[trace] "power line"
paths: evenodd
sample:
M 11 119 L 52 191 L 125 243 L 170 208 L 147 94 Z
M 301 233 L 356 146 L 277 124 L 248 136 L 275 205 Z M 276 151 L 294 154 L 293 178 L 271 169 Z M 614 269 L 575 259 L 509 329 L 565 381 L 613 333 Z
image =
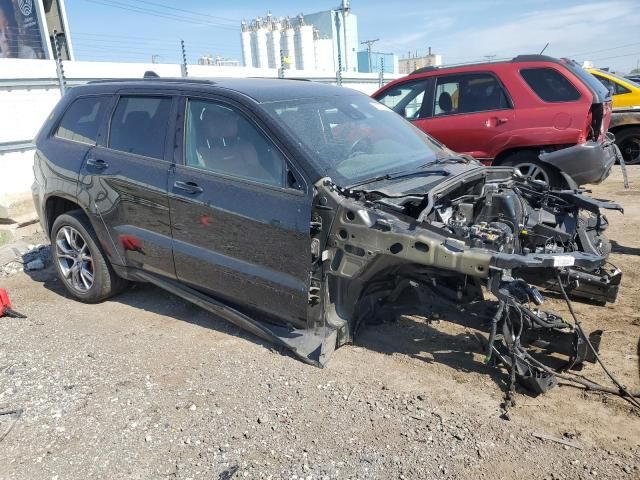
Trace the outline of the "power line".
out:
M 631 46 L 640 45 L 640 42 L 636 42 L 634 43 L 626 44 L 598 50 L 590 51 L 579 53 L 567 55 L 568 57 L 572 57 L 584 55 L 588 54 L 597 53 L 613 50 L 614 50 Z
M 179 41 L 162 41 L 162 42 L 138 40 L 132 41 L 116 39 L 103 39 L 83 38 L 81 37 L 73 43 L 76 44 L 90 45 L 105 48 L 113 47 L 135 48 L 140 47 L 145 48 L 168 49 L 179 45 Z M 186 42 L 190 47 L 199 48 L 221 48 L 236 51 L 237 45 L 226 44 L 215 41 L 209 43 L 188 41 Z
M 631 53 L 622 55 L 618 55 L 614 56 L 604 57 L 593 59 L 593 61 L 606 60 L 618 58 L 633 56 L 640 56 L 640 52 L 633 52 L 635 53 Z
M 376 39 L 366 40 L 360 43 L 367 46 L 368 58 L 368 71 L 371 72 L 372 70 L 372 45 L 380 40 L 377 37 Z
M 150 5 L 155 6 L 169 10 L 177 11 L 197 16 L 202 16 L 223 21 L 229 22 L 235 25 L 238 23 L 237 19 L 226 18 L 208 14 L 192 10 L 190 10 L 169 6 L 164 5 L 160 3 L 146 0 L 131 0 L 136 2 Z
M 154 11 L 150 9 L 120 2 L 115 0 L 84 0 L 88 2 L 123 10 L 134 12 L 140 14 L 177 21 L 185 23 L 196 24 L 217 28 L 238 31 L 240 27 L 233 27 L 230 25 L 222 24 L 190 17 L 183 16 Z

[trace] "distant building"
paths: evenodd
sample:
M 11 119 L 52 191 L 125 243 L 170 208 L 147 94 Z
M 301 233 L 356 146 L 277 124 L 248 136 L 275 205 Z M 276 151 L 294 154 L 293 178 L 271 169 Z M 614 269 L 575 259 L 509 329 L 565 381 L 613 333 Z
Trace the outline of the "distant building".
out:
M 358 71 L 358 61 L 356 50 L 358 45 L 357 16 L 351 13 L 348 0 L 342 0 L 341 8 L 292 17 L 273 17 L 270 12 L 265 18 L 258 17 L 249 22 L 243 21 L 241 25 L 241 40 L 244 65 L 257 68 L 281 68 L 281 57 L 285 62 L 285 68 L 299 70 L 311 70 L 336 72 L 340 68 L 344 71 Z
M 201 65 L 226 66 L 231 66 L 236 67 L 240 64 L 239 60 L 229 59 L 224 58 L 220 56 L 205 55 L 198 58 L 198 64 Z
M 399 59 L 399 74 L 408 74 L 419 68 L 434 66 L 432 67 L 442 66 L 442 55 L 433 54 L 430 46 L 427 55 L 423 56 L 411 56 L 411 54 L 406 58 Z
M 399 72 L 399 61 L 397 55 L 391 53 L 371 52 L 371 67 L 369 64 L 369 52 L 366 50 L 357 53 L 358 65 L 358 71 L 366 73 L 379 73 L 381 72 L 394 74 Z

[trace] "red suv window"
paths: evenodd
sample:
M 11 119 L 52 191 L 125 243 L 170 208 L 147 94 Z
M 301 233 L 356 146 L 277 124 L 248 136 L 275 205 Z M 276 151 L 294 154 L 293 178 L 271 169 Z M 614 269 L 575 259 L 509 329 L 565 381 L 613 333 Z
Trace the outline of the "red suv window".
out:
M 563 75 L 554 69 L 550 68 L 533 68 L 529 69 L 524 69 L 520 71 L 521 76 L 538 97 L 544 101 L 549 103 L 566 102 L 574 101 L 580 99 L 580 93 Z
M 438 76 L 435 93 L 433 115 L 437 116 L 498 110 L 510 108 L 510 104 L 503 88 L 493 75 L 485 73 Z

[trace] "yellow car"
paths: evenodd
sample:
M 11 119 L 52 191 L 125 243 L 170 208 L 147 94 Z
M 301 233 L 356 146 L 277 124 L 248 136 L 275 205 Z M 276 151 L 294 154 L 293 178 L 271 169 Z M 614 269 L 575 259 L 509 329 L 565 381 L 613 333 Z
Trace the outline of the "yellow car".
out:
M 587 70 L 592 74 L 606 87 L 612 92 L 612 98 L 613 108 L 630 107 L 640 107 L 640 84 L 636 83 L 631 80 L 611 73 L 596 69 L 588 68 Z

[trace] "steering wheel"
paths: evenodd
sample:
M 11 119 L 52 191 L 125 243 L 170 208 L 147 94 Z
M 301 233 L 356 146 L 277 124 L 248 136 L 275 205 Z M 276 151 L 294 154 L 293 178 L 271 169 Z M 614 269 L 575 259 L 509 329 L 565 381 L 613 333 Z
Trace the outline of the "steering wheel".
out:
M 361 138 L 352 143 L 349 150 L 349 158 L 359 153 L 372 153 L 373 149 L 373 143 L 369 137 L 361 137 Z

